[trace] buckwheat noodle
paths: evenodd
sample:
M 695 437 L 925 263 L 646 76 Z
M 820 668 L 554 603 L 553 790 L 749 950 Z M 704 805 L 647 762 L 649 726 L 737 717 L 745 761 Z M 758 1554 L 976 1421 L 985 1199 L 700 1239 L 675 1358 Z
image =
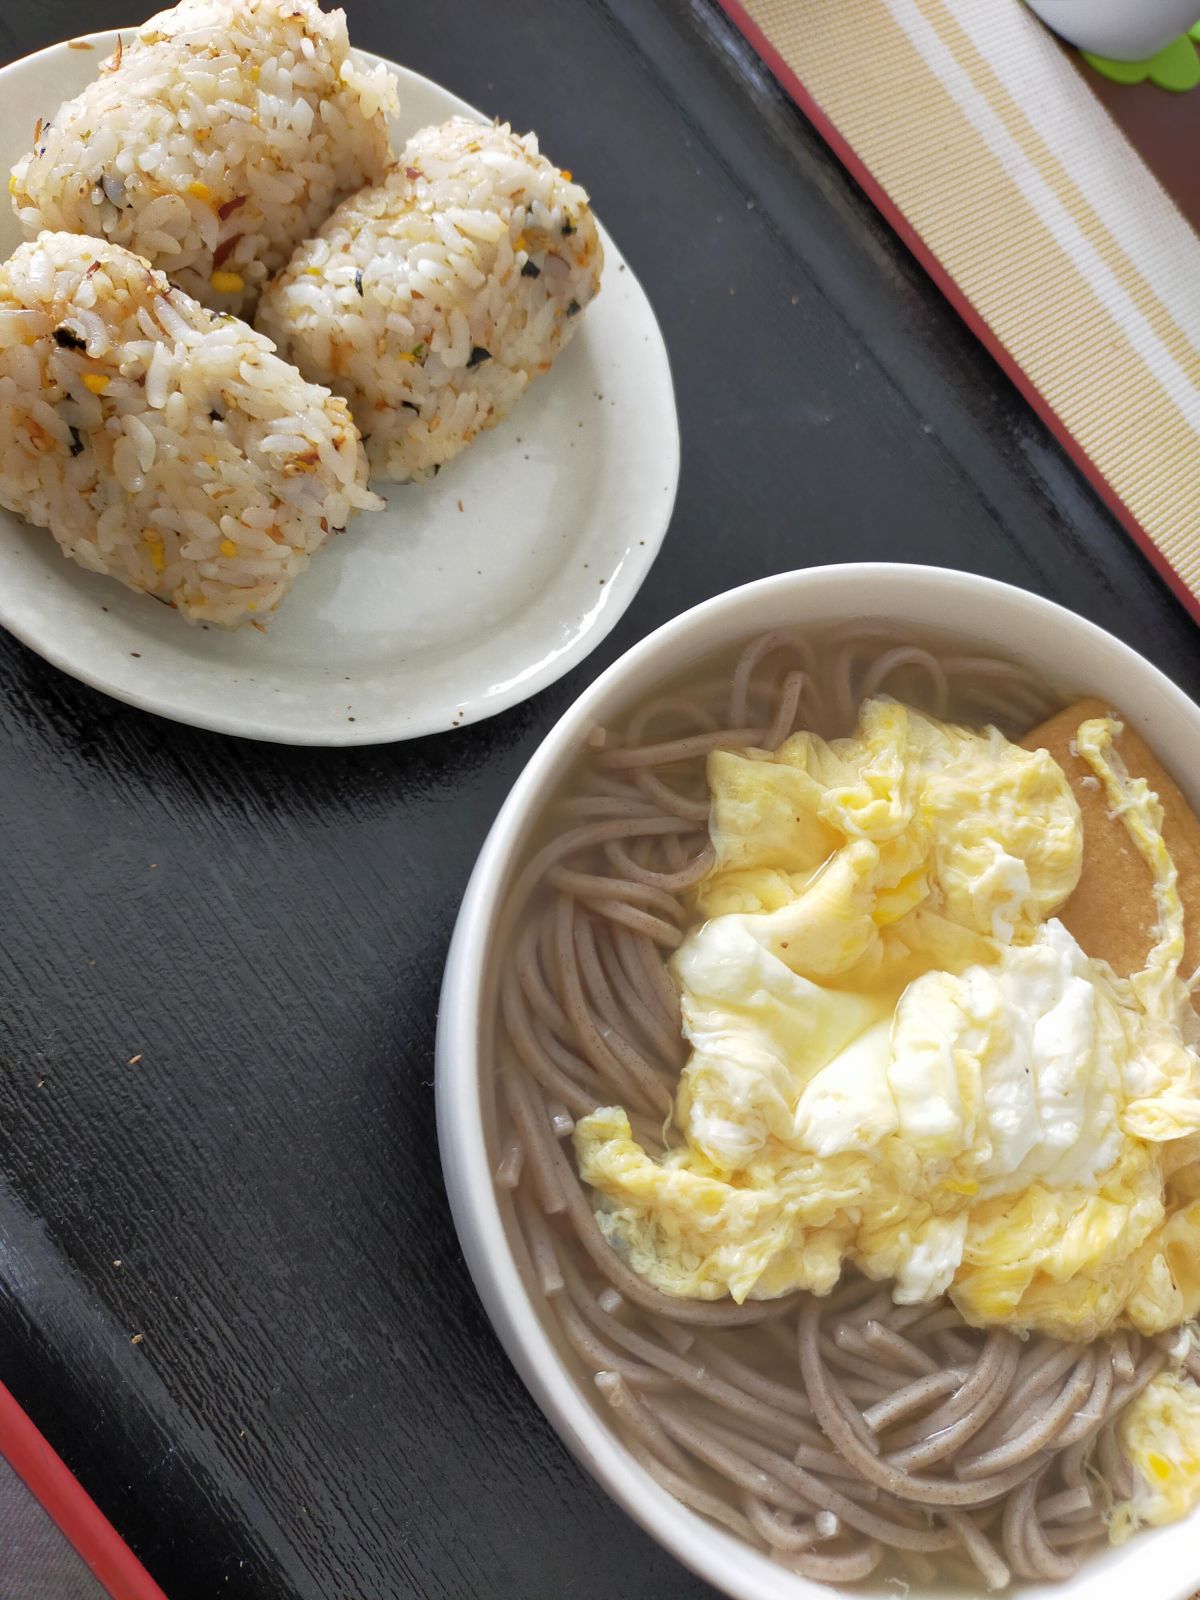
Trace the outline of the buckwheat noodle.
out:
M 494 1178 L 513 1195 L 532 1276 L 635 1459 L 675 1497 L 810 1578 L 835 1584 L 861 1580 L 887 1559 L 897 1574 L 925 1584 L 942 1574 L 1001 1589 L 1013 1579 L 1065 1578 L 1104 1534 L 1106 1502 L 1133 1489 L 1114 1423 L 1167 1358 L 1158 1344 L 1124 1333 L 1088 1345 L 970 1328 L 949 1302 L 897 1307 L 888 1288 L 849 1276 L 829 1298 L 701 1302 L 664 1296 L 632 1273 L 602 1235 L 568 1150 L 575 1119 L 602 1105 L 623 1104 L 643 1145 L 659 1153 L 685 1053 L 677 994 L 664 964 L 689 926 L 684 896 L 711 869 L 705 756 L 720 748 L 775 748 L 798 727 L 830 737 L 851 732 L 861 699 L 885 691 L 940 716 L 1020 734 L 1050 713 L 1056 702 L 1027 672 L 1003 660 L 926 650 L 884 630 L 853 623 L 811 639 L 794 632 L 768 632 L 746 647 L 731 671 L 642 705 L 621 730 L 605 729 L 555 813 L 556 832 L 528 863 L 514 892 L 514 936 L 499 987 L 498 1072 L 505 1135 Z

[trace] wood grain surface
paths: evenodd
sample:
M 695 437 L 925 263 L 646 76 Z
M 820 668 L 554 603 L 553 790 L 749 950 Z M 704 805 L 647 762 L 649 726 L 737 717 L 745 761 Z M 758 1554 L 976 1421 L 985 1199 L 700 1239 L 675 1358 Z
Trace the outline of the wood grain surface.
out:
M 1114 630 L 1195 693 L 1200 686 L 1195 630 L 1019 400 L 706 0 L 347 1 L 353 37 L 542 136 L 546 149 L 584 182 L 658 308 L 676 375 L 685 449 L 677 517 L 652 577 L 613 637 L 566 681 L 499 719 L 438 739 L 352 753 L 291 751 L 194 733 L 107 701 L 0 637 L 0 1373 L 175 1600 L 245 1595 L 275 1600 L 695 1600 L 712 1593 L 630 1525 L 565 1454 L 508 1366 L 475 1299 L 449 1221 L 434 1144 L 432 1053 L 439 974 L 459 898 L 488 824 L 534 745 L 588 679 L 644 632 L 705 596 L 763 574 L 831 559 L 906 558 L 981 571 L 1050 595 Z M 10 59 L 71 33 L 138 21 L 151 7 L 132 0 L 43 0 L 2 8 L 0 50 Z

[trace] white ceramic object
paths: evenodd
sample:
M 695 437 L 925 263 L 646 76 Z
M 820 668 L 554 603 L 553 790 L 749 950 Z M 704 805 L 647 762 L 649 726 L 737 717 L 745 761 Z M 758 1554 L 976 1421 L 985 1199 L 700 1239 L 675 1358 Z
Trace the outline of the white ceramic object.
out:
M 1148 59 L 1200 19 L 1200 0 L 1025 0 L 1031 9 L 1062 38 L 1088 52 L 1115 60 L 1136 61 Z
M 0 508 L 0 624 L 65 671 L 122 700 L 174 719 L 232 734 L 297 744 L 341 745 L 389 741 L 447 729 L 499 712 L 551 683 L 598 644 L 630 603 L 655 557 L 670 518 L 678 477 L 678 427 L 665 347 L 648 300 L 609 236 L 602 230 L 606 259 L 601 293 L 553 371 L 533 384 L 506 423 L 484 435 L 428 486 L 374 485 L 389 498 L 387 511 L 359 517 L 321 552 L 284 601 L 266 633 L 193 628 L 158 603 L 64 560 L 50 535 Z M 36 119 L 81 90 L 116 44 L 116 34 L 99 34 L 45 50 L 0 71 L 0 174 L 28 148 Z M 456 115 L 481 115 L 429 80 L 394 65 L 402 107 L 391 133 L 397 150 L 416 128 Z M 0 206 L 0 258 L 16 247 L 20 233 L 7 202 Z
M 635 705 L 693 663 L 776 627 L 815 626 L 851 619 L 883 619 L 919 630 L 953 628 L 982 650 L 992 648 L 1023 660 L 1061 690 L 1110 697 L 1171 766 L 1200 809 L 1200 708 L 1135 652 L 1095 626 L 1046 600 L 981 577 L 926 567 L 861 563 L 770 577 L 709 600 L 665 625 L 624 655 L 580 697 L 543 741 L 513 788 L 483 847 L 460 909 L 441 994 L 436 1056 L 437 1119 L 444 1176 L 462 1248 L 487 1312 L 524 1382 L 568 1447 L 629 1514 L 679 1559 L 734 1600 L 829 1600 L 830 1590 L 793 1574 L 682 1506 L 646 1474 L 626 1452 L 585 1379 L 572 1364 L 535 1289 L 524 1281 L 513 1250 L 513 1210 L 492 1185 L 494 1107 L 490 1043 L 497 974 L 497 936 L 508 890 L 532 847 L 545 806 L 578 757 L 590 730 Z M 1185 1523 L 1143 1533 L 1121 1548 L 1106 1549 L 1063 1585 L 1023 1585 L 1021 1600 L 1184 1600 L 1200 1582 L 1197 1517 Z M 896 1600 L 896 1584 L 877 1581 L 855 1587 L 856 1594 Z

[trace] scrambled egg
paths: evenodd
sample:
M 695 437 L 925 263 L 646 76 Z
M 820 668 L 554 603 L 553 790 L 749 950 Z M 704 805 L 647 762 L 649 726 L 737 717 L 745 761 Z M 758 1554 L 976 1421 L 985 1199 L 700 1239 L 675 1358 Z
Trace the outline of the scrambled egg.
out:
M 1184 919 L 1155 795 L 1125 773 L 1111 746 L 1118 726 L 1104 719 L 1082 725 L 1076 741 L 1153 871 L 1161 928 L 1145 970 L 1126 980 L 1087 956 L 1053 914 L 1074 889 L 1081 869 L 1082 821 L 1066 778 L 1046 751 L 1026 752 L 997 733 L 946 726 L 884 698 L 864 704 L 855 736 L 831 742 L 800 733 L 776 751 L 715 752 L 708 764 L 715 867 L 696 892 L 696 922 L 672 961 L 691 1052 L 679 1085 L 667 1154 L 654 1159 L 635 1139 L 620 1107 L 601 1108 L 576 1125 L 580 1175 L 596 1191 L 601 1228 L 637 1272 L 667 1294 L 708 1299 L 830 1291 L 848 1261 L 876 1280 L 894 1280 L 897 1301 L 919 1303 L 948 1291 L 968 1320 L 1085 1339 L 1127 1323 L 1153 1334 L 1200 1311 L 1200 1067 L 1195 1020 L 1180 973 Z
M 1120 1444 L 1136 1475 L 1137 1485 L 1132 1499 L 1114 1506 L 1109 1521 L 1111 1540 L 1121 1543 L 1143 1525 L 1160 1526 L 1183 1518 L 1200 1502 L 1200 1389 L 1193 1381 L 1175 1372 L 1165 1372 L 1156 1377 L 1125 1411 L 1118 1426 Z

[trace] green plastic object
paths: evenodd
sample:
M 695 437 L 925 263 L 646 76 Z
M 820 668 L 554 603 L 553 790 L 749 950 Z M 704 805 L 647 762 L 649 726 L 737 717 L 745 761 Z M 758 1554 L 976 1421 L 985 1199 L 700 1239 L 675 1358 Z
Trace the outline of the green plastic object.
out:
M 1084 59 L 1099 73 L 1117 83 L 1129 85 L 1149 81 L 1161 88 L 1178 93 L 1190 91 L 1200 85 L 1200 56 L 1193 41 L 1200 41 L 1200 21 L 1186 33 L 1181 35 L 1148 60 L 1134 62 L 1118 61 L 1083 52 Z

